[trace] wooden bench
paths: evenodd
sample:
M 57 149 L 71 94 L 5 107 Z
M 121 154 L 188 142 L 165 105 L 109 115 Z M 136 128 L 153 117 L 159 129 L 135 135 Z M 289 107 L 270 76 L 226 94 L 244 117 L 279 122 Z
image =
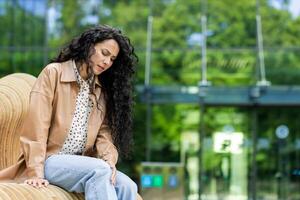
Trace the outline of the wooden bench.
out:
M 4 77 L 0 79 L 0 170 L 14 164 L 17 160 L 20 153 L 19 138 L 19 134 L 17 130 L 24 118 L 28 109 L 29 94 L 36 79 L 35 77 L 28 74 L 20 73 L 16 73 Z M 25 184 L 9 183 L 0 183 L 0 200 L 84 200 L 84 194 L 71 193 L 53 185 L 49 185 L 47 188 L 37 189 L 31 186 Z M 137 200 L 141 200 L 141 198 L 138 194 Z

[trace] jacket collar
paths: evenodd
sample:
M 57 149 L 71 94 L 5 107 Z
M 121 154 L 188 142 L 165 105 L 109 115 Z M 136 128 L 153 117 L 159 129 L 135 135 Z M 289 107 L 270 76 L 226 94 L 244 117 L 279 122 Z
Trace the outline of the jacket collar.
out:
M 73 69 L 74 64 L 75 66 L 75 62 L 74 60 L 71 60 L 61 63 L 62 65 L 62 73 L 60 81 L 63 82 L 76 82 L 76 78 L 75 73 Z M 96 86 L 97 84 L 100 88 L 101 85 L 98 78 L 96 78 L 95 83 Z

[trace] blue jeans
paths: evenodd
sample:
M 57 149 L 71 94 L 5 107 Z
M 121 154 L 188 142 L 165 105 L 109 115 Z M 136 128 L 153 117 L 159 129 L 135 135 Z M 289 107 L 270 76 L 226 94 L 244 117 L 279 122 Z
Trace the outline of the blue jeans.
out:
M 51 155 L 45 162 L 45 178 L 52 184 L 61 187 L 70 192 L 85 193 L 85 200 L 136 200 L 137 192 L 137 187 L 135 183 L 127 176 L 121 172 L 117 171 L 116 177 L 116 181 L 115 185 L 112 185 L 110 180 L 112 172 L 109 165 L 104 161 L 100 159 L 90 157 L 75 155 Z

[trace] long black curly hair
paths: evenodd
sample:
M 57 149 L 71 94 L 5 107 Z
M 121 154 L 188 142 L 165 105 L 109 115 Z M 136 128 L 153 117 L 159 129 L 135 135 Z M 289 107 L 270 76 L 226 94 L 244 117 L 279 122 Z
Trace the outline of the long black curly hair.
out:
M 120 154 L 126 157 L 130 154 L 130 148 L 132 144 L 132 76 L 135 71 L 135 66 L 138 59 L 134 51 L 134 49 L 128 37 L 127 37 L 118 29 L 105 25 L 99 25 L 101 26 L 94 27 L 84 32 L 78 37 L 74 38 L 69 44 L 62 49 L 57 57 L 50 62 L 63 62 L 71 59 L 78 63 L 77 68 L 79 69 L 84 62 L 88 65 L 87 70 L 88 78 L 93 77 L 92 64 L 90 60 L 91 56 L 95 53 L 94 44 L 110 39 L 114 39 L 119 45 L 119 52 L 111 67 L 94 78 L 90 85 L 91 94 L 95 94 L 93 85 L 96 78 L 98 78 L 102 88 L 106 102 L 106 119 L 109 127 L 110 127 L 113 140 Z M 100 96 L 96 103 L 99 110 Z

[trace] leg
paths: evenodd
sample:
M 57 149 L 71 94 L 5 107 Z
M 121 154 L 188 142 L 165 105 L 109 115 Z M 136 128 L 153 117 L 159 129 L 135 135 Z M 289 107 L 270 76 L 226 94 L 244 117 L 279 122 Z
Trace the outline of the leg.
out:
M 85 200 L 117 200 L 116 190 L 110 182 L 111 170 L 108 164 L 104 160 L 84 156 L 70 155 L 51 155 L 45 162 L 45 177 L 51 184 L 59 186 L 71 192 L 85 193 Z
M 115 189 L 117 194 L 118 200 L 136 200 L 137 198 L 137 186 L 128 176 L 123 173 L 119 171 L 117 171 Z

